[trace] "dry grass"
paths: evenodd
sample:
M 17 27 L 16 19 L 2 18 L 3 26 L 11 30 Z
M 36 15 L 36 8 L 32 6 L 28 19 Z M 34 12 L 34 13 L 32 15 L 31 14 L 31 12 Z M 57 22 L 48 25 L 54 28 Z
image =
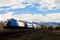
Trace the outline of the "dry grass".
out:
M 40 30 L 33 32 L 29 34 L 27 34 L 23 36 L 16 38 L 8 38 L 5 40 L 60 40 L 60 30 L 52 30 L 44 29 L 40 29 Z M 56 35 L 56 33 L 57 33 L 57 34 Z
M 0 23 L 0 31 L 3 30 L 5 29 L 3 28 L 4 24 L 2 23 Z
M 56 34 L 56 35 L 60 35 L 60 30 L 52 30 L 52 32 Z

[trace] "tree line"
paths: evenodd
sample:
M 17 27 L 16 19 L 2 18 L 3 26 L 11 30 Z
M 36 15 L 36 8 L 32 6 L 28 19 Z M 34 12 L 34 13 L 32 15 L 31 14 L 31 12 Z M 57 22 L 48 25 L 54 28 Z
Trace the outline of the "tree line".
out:
M 41 25 L 41 29 L 45 29 L 56 30 L 60 30 L 60 25 L 59 23 L 56 27 L 52 26 L 49 26 L 47 27 L 43 25 Z

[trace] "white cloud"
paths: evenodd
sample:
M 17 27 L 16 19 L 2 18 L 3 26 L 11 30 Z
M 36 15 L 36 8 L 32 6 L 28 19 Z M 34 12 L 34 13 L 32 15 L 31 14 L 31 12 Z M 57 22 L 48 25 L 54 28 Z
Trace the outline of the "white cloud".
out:
M 52 14 L 47 14 L 45 18 L 48 19 L 45 21 L 53 22 L 60 22 L 60 17 L 60 13 L 50 13 Z M 59 20 L 59 21 L 58 21 L 58 20 Z
M 13 17 L 11 16 L 15 13 L 11 12 L 7 12 L 9 13 L 1 14 L 0 15 L 0 21 L 4 20 L 2 21 L 4 21 Z
M 56 3 L 59 8 L 60 6 L 60 0 L 56 0 L 55 3 L 55 5 Z
M 0 6 L 9 6 L 15 3 L 17 3 L 13 0 L 0 0 Z
M 17 3 L 11 6 L 13 7 L 10 7 L 14 9 L 17 8 L 24 8 L 29 5 L 32 5 L 30 4 L 24 4 L 26 5 L 19 3 Z
M 5 6 L 12 6 L 10 7 L 14 9 L 15 8 L 23 8 L 27 6 L 28 4 L 25 5 L 20 2 L 25 2 L 25 0 L 0 0 L 0 7 Z M 29 5 L 30 5 L 30 4 L 29 3 Z
M 34 3 L 38 2 L 40 5 L 41 6 L 37 7 L 39 10 L 43 9 L 48 8 L 46 9 L 53 10 L 59 8 L 60 8 L 60 0 L 28 0 L 29 3 Z M 39 8 L 40 8 L 41 9 L 39 9 Z
M 31 21 L 42 22 L 60 22 L 60 13 L 50 13 L 52 14 L 48 14 L 44 16 L 40 14 L 23 14 L 17 15 L 19 14 L 12 16 L 15 18 L 19 20 L 19 19 L 24 21 L 28 21 L 33 22 Z
M 60 1 L 58 0 L 41 0 L 40 2 L 40 6 L 36 8 L 38 8 L 40 10 L 44 10 L 45 8 L 50 10 L 54 10 L 55 9 L 60 8 Z
M 0 7 L 3 6 L 12 6 L 10 7 L 14 9 L 17 8 L 24 8 L 29 5 L 33 5 L 31 4 L 34 3 L 38 2 L 40 5 L 41 6 L 37 7 L 37 9 L 42 10 L 44 10 L 46 8 L 50 10 L 57 9 L 55 8 L 60 8 L 60 0 L 0 0 Z M 12 18 L 14 18 L 26 21 L 36 21 L 47 22 L 51 22 L 55 21 L 56 22 L 60 22 L 60 18 L 58 17 L 60 17 L 60 13 L 54 13 L 48 14 L 44 16 L 40 14 L 27 14 L 29 13 L 25 14 L 27 13 L 23 14 L 19 14 L 15 15 L 17 14 L 13 15 L 15 13 L 11 12 L 7 12 L 9 13 L 2 14 L 4 15 L 0 14 L 0 20 L 4 20 Z M 30 4 L 22 4 L 22 2 L 28 2 Z
M 0 22 L 2 19 L 2 15 L 0 15 Z
M 18 20 L 21 19 L 19 20 L 28 21 L 32 21 L 33 17 L 34 18 L 32 14 L 22 14 L 18 15 L 19 14 L 12 16 Z
M 41 8 L 39 9 L 49 8 L 47 9 L 51 10 L 55 8 L 55 9 L 60 7 L 60 0 L 0 0 L 0 6 L 12 6 L 10 7 L 14 9 L 15 8 L 24 8 L 29 5 L 32 5 L 32 3 L 36 3 L 36 2 L 40 3 L 40 7 L 39 5 L 38 9 Z M 30 4 L 22 4 L 22 2 L 28 2 Z
M 60 22 L 60 13 L 51 13 L 44 16 L 45 15 L 39 14 L 30 14 L 26 13 L 20 14 L 14 14 L 14 12 L 7 12 L 9 13 L 1 14 L 0 15 L 0 21 L 4 20 L 2 21 L 4 21 L 8 19 L 13 18 L 19 20 L 27 21 L 32 22 L 32 21 L 39 22 Z

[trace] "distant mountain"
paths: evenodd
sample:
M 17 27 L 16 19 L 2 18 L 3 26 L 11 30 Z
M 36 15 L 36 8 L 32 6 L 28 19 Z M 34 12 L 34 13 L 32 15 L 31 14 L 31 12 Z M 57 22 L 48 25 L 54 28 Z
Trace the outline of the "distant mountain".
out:
M 33 23 L 42 25 L 49 26 L 56 26 L 60 24 L 60 23 L 56 22 L 31 22 Z
M 31 23 L 38 24 L 40 25 L 40 23 L 38 22 L 33 22 Z
M 60 23 L 56 22 L 44 22 L 46 23 L 41 23 L 41 25 L 50 26 L 56 26 L 60 24 Z

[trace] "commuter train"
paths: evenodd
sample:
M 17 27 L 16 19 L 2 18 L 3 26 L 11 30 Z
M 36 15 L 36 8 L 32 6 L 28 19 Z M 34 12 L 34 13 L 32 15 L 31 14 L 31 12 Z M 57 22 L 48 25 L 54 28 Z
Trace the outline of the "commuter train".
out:
M 10 19 L 4 22 L 4 29 L 10 29 L 8 28 L 13 29 L 23 29 L 21 28 L 25 29 L 29 29 L 27 28 L 33 29 L 34 28 L 35 29 L 39 27 L 35 24 L 29 22 L 25 22 L 20 20 L 12 19 Z

